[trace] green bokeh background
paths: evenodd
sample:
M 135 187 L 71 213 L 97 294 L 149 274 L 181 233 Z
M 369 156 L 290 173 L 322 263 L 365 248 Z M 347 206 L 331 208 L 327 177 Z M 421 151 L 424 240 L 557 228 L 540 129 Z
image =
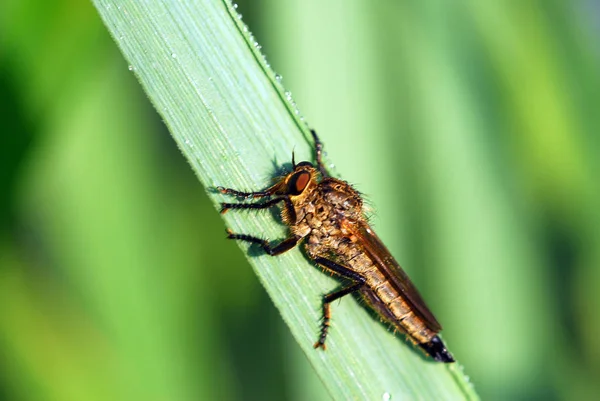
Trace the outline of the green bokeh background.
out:
M 485 400 L 586 400 L 600 395 L 600 246 L 600 115 L 599 5 L 591 1 L 506 2 L 458 1 L 263 1 L 243 1 L 238 7 L 308 122 L 319 131 L 338 173 L 362 190 L 374 210 L 373 223 L 400 262 L 405 265 L 445 328 L 444 337 Z M 52 2 L 5 0 L 0 4 L 0 108 L 2 115 L 0 159 L 0 400 L 305 400 L 326 399 L 327 395 L 257 282 L 238 247 L 223 238 L 224 225 L 134 78 L 89 2 L 60 0 Z

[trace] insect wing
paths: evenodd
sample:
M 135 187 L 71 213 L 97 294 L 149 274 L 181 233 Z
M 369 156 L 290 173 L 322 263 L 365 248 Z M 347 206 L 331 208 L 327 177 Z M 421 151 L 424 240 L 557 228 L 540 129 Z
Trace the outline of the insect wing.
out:
M 399 291 L 399 292 L 417 315 L 422 318 L 429 329 L 435 332 L 441 331 L 441 326 L 427 306 L 419 293 L 412 283 L 407 275 L 393 257 L 389 251 L 378 237 L 368 225 L 362 223 L 353 234 L 358 238 L 358 242 L 369 257 L 388 279 Z

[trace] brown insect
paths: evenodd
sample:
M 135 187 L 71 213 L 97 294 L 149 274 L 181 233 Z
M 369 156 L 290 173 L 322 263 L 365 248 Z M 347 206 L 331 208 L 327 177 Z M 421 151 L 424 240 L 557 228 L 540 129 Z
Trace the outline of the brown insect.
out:
M 259 192 L 245 192 L 219 187 L 220 193 L 246 198 L 270 198 L 263 203 L 222 203 L 221 214 L 231 209 L 265 209 L 282 204 L 282 220 L 289 228 L 291 236 L 275 245 L 258 237 L 244 234 L 236 234 L 228 230 L 228 238 L 258 244 L 268 255 L 275 256 L 291 249 L 303 240 L 306 254 L 309 258 L 326 270 L 348 281 L 347 286 L 325 295 L 322 304 L 323 318 L 320 336 L 314 347 L 325 349 L 325 342 L 330 326 L 330 303 L 350 293 L 358 292 L 379 317 L 404 334 L 436 361 L 448 363 L 455 361 L 437 333 L 441 331 L 441 327 L 406 274 L 368 224 L 363 211 L 363 203 L 359 193 L 346 182 L 329 176 L 322 162 L 322 145 L 315 132 L 311 131 L 314 138 L 317 167 L 306 161 L 297 164 L 292 160 L 293 170 L 271 187 Z

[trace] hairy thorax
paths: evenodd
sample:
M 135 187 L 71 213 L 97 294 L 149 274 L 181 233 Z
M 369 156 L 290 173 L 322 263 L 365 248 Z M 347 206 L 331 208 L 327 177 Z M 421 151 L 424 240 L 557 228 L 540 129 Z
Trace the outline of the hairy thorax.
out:
M 305 245 L 307 253 L 313 256 L 317 255 L 333 257 L 338 260 L 346 262 L 361 252 L 352 242 L 352 238 L 347 235 L 345 227 L 350 224 L 357 224 L 364 221 L 362 206 L 362 201 L 357 191 L 343 181 L 332 178 L 327 178 L 306 198 L 299 202 L 300 207 L 296 207 L 296 224 L 292 225 L 291 229 L 294 234 L 306 239 Z

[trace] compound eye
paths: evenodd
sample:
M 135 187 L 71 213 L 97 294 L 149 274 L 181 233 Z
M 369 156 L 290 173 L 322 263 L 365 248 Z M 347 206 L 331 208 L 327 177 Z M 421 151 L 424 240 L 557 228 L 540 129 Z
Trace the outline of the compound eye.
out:
M 307 172 L 299 172 L 292 176 L 288 184 L 288 194 L 293 195 L 298 195 L 302 193 L 307 186 L 310 180 L 310 174 Z

